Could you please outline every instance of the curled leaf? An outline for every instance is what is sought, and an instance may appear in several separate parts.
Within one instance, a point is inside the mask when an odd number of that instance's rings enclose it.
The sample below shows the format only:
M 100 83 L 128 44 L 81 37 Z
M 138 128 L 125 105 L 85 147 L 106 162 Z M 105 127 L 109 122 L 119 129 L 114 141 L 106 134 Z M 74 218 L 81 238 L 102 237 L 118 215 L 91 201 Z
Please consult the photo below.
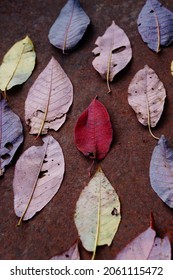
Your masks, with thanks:
M 111 26 L 109 26 L 103 36 L 99 36 L 96 41 L 95 44 L 98 46 L 92 51 L 96 56 L 92 63 L 94 68 L 98 71 L 103 79 L 107 80 L 108 92 L 112 91 L 110 89 L 109 82 L 113 81 L 114 76 L 122 70 L 128 64 L 132 57 L 132 51 L 129 39 L 125 33 L 120 27 L 116 25 L 114 21 L 113 21 Z
M 52 257 L 51 260 L 80 260 L 79 250 L 78 247 L 78 243 L 76 242 L 75 244 L 70 247 L 70 249 L 59 255 Z
M 21 218 L 18 224 L 19 226 L 22 220 L 27 220 L 31 218 L 39 211 L 50 201 L 60 188 L 64 173 L 64 158 L 62 150 L 58 142 L 51 136 L 47 136 L 43 138 L 44 144 L 43 146 L 33 146 L 24 152 L 16 163 L 13 183 L 14 197 L 14 207 L 16 215 Z
M 110 245 L 118 229 L 119 224 L 121 219 L 120 210 L 120 202 L 118 196 L 110 183 L 104 174 L 100 167 L 88 184 L 81 193 L 76 205 L 75 216 L 75 222 L 80 238 L 85 249 L 89 251 L 93 252 L 93 259 L 94 259 L 96 251 L 97 246 L 106 245 Z
M 128 90 L 128 102 L 129 104 L 137 114 L 138 121 L 145 126 L 151 127 L 155 127 L 160 119 L 164 106 L 166 95 L 166 91 L 163 84 L 159 79 L 156 73 L 146 64 L 145 67 L 137 72 L 130 84 Z
M 46 67 L 41 73 L 38 77 L 35 82 L 30 89 L 25 103 L 25 120 L 27 124 L 31 127 L 30 134 L 36 134 L 38 135 L 47 133 L 48 129 L 53 129 L 57 131 L 63 124 L 66 119 L 66 115 L 72 103 L 73 99 L 73 87 L 70 80 L 58 62 L 52 57 L 52 58 Z
M 20 145 L 23 141 L 23 128 L 20 119 L 10 108 L 7 103 L 4 99 L 1 99 L 0 102 L 0 177 L 5 171 L 5 166 L 9 164 L 11 161 L 16 151 Z
M 161 50 L 161 46 L 167 46 L 173 42 L 173 13 L 163 6 L 159 1 L 155 0 L 147 0 L 140 13 L 138 17 L 138 21 L 137 22 L 138 26 L 138 30 L 144 42 L 147 43 L 148 47 L 152 50 L 158 53 Z
M 6 54 L 3 59 L 3 61 L 0 67 L 0 87 L 1 91 L 5 91 L 8 90 L 14 86 L 17 85 L 24 83 L 29 77 L 31 74 L 33 70 L 35 65 L 36 53 L 35 53 L 33 44 L 31 40 L 27 35 L 23 40 L 19 41 L 13 45 L 9 51 Z
M 153 151 L 151 160 L 150 165 L 150 179 L 151 185 L 154 190 L 157 194 L 169 207 L 173 208 L 173 149 L 169 147 L 166 137 L 162 135 Z
M 110 149 L 110 145 L 112 141 L 113 133 L 109 115 L 106 109 L 101 102 L 98 101 L 96 97 L 94 99 L 85 111 L 81 115 L 78 120 L 75 127 L 75 143 L 79 151 L 80 151 L 86 156 L 96 159 L 100 160 L 104 158 Z
M 66 4 L 62 9 L 58 17 L 52 26 L 50 30 L 48 35 L 50 43 L 56 47 L 63 50 L 63 52 L 71 49 L 75 47 L 78 42 L 80 41 L 84 34 L 87 28 L 87 27 L 90 23 L 90 19 L 82 8 L 79 1 L 77 0 L 69 0 Z

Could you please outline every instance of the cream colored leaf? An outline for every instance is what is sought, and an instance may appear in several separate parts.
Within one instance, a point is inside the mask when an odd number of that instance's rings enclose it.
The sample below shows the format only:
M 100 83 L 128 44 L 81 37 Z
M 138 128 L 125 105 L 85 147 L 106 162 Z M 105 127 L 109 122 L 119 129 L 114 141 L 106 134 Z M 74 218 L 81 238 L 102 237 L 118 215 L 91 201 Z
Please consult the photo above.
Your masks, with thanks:
M 35 65 L 36 53 L 35 53 L 33 44 L 31 40 L 27 35 L 24 39 L 19 41 L 13 45 L 10 49 L 5 55 L 3 59 L 3 61 L 0 67 L 0 87 L 1 91 L 5 91 L 10 89 L 11 88 L 16 85 L 24 83 L 29 77 L 31 74 L 33 70 Z
M 30 89 L 25 103 L 25 120 L 27 124 L 31 127 L 30 134 L 46 134 L 49 129 L 53 129 L 57 131 L 63 124 L 66 119 L 66 114 L 73 101 L 73 88 L 72 84 L 70 80 L 58 62 L 52 57 L 52 58 L 46 67 L 41 73 L 38 77 L 35 82 Z
M 66 251 L 59 255 L 52 257 L 51 260 L 80 260 L 79 250 L 78 247 L 78 243 L 76 242 L 75 244 L 71 246 L 69 250 Z
M 145 67 L 137 72 L 130 84 L 128 90 L 128 100 L 129 104 L 137 114 L 138 121 L 145 126 L 150 125 L 148 126 L 154 127 L 156 126 L 161 116 L 164 106 L 166 95 L 166 91 L 163 84 L 159 79 L 156 73 L 146 64 Z
M 117 194 L 112 186 L 108 180 L 105 176 L 100 167 L 88 184 L 81 193 L 76 205 L 75 216 L 75 223 L 83 245 L 86 250 L 93 252 L 93 259 L 96 252 L 96 247 L 102 245 L 110 245 L 118 228 L 121 219 L 120 210 L 120 202 Z
M 43 146 L 33 146 L 24 152 L 16 163 L 13 183 L 14 197 L 14 207 L 16 215 L 21 218 L 19 223 L 20 225 L 21 220 L 27 220 L 31 218 L 39 211 L 50 201 L 60 188 L 61 183 L 63 179 L 64 171 L 64 158 L 62 150 L 58 142 L 51 136 L 47 136 L 43 138 L 44 144 Z
M 107 80 L 108 89 L 110 92 L 109 81 L 111 82 L 116 74 L 118 73 L 128 64 L 132 57 L 132 51 L 129 39 L 125 33 L 120 27 L 116 25 L 114 21 L 113 21 L 111 26 L 109 26 L 103 36 L 97 38 L 95 44 L 98 46 L 92 51 L 96 56 L 92 63 L 94 68 L 99 72 L 102 78 Z

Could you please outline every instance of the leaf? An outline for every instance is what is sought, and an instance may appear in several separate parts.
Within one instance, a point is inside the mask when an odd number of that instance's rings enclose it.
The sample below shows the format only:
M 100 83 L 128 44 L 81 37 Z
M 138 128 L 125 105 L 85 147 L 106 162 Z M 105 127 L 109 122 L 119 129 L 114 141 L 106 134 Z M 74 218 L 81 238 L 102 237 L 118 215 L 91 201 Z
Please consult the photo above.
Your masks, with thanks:
M 57 61 L 52 57 L 52 58 L 46 67 L 41 73 L 38 77 L 35 82 L 30 89 L 25 103 L 25 120 L 27 124 L 31 127 L 30 134 L 46 134 L 49 129 L 53 129 L 57 131 L 63 124 L 66 119 L 66 115 L 72 103 L 73 99 L 73 87 L 68 77 Z
M 153 189 L 157 194 L 169 207 L 173 208 L 173 149 L 170 148 L 168 144 L 167 139 L 162 135 L 153 151 L 150 164 L 150 179 L 151 185 Z
M 138 25 L 138 30 L 143 40 L 147 44 L 149 48 L 157 53 L 161 50 L 161 46 L 167 46 L 173 42 L 173 13 L 164 7 L 159 1 L 155 0 L 147 0 L 145 5 L 143 7 L 138 17 L 137 23 Z
M 75 47 L 77 43 L 81 40 L 87 28 L 90 23 L 90 19 L 89 18 L 82 8 L 79 1 L 77 0 L 69 0 L 66 4 L 62 9 L 58 17 L 50 29 L 48 37 L 51 44 L 60 49 L 62 49 L 63 53 L 66 51 L 71 49 Z
M 137 72 L 130 84 L 128 90 L 128 102 L 129 104 L 137 114 L 138 121 L 145 126 L 148 125 L 150 133 L 152 134 L 150 127 L 155 127 L 160 119 L 163 109 L 166 96 L 166 91 L 163 84 L 159 79 L 156 73 L 146 64 L 145 67 Z
M 24 83 L 29 77 L 31 74 L 33 70 L 35 65 L 36 53 L 35 53 L 33 44 L 31 40 L 27 35 L 23 40 L 19 41 L 13 45 L 3 58 L 3 61 L 0 67 L 0 87 L 1 91 L 5 91 L 5 92 L 14 86 L 17 85 Z
M 96 159 L 100 160 L 104 158 L 108 152 L 112 141 L 113 133 L 109 115 L 106 109 L 101 102 L 98 101 L 96 96 L 86 110 L 82 113 L 77 122 L 75 128 L 75 143 L 79 151 L 80 151 L 86 156 Z
M 151 251 L 148 257 L 148 260 L 171 260 L 171 245 L 168 236 L 166 236 L 162 239 L 158 237 L 155 238 L 153 246 Z
M 5 171 L 5 166 L 9 164 L 11 161 L 16 151 L 20 145 L 23 141 L 23 128 L 20 119 L 10 108 L 7 103 L 4 99 L 1 99 L 0 102 L 0 177 Z
M 150 226 L 149 228 L 140 234 L 134 239 L 121 251 L 117 255 L 115 259 L 118 260 L 171 260 L 171 245 L 168 237 L 166 235 L 163 239 L 156 237 L 156 233 L 154 229 Z
M 14 197 L 14 207 L 16 215 L 21 218 L 18 224 L 20 226 L 21 221 L 30 219 L 48 203 L 58 191 L 62 182 L 64 173 L 64 158 L 62 150 L 58 142 L 51 136 L 47 136 L 43 138 L 44 144 L 43 146 L 33 146 L 24 152 L 16 163 L 13 183 Z
M 140 234 L 134 239 L 123 249 L 117 255 L 115 259 L 118 260 L 146 260 L 148 257 L 152 249 L 154 242 L 156 234 L 155 230 L 150 227 L 149 228 Z
M 114 76 L 122 70 L 128 64 L 132 57 L 132 51 L 129 39 L 123 30 L 115 24 L 114 20 L 111 26 L 108 27 L 106 31 L 102 37 L 98 37 L 95 43 L 98 46 L 92 51 L 96 56 L 92 63 L 94 68 L 98 71 L 103 79 L 107 80 L 108 92 L 112 91 L 110 89 L 109 82 L 113 81 Z
M 51 260 L 80 260 L 80 257 L 78 247 L 78 243 L 76 242 L 75 244 L 70 247 L 70 249 L 63 253 L 59 255 L 52 257 Z
M 96 252 L 96 246 L 106 245 L 110 245 L 118 228 L 120 221 L 121 217 L 120 212 L 120 202 L 117 194 L 112 186 L 108 180 L 105 176 L 100 167 L 93 177 L 89 182 L 87 186 L 82 191 L 76 205 L 74 220 L 83 245 L 86 250 L 93 252 L 93 260 Z

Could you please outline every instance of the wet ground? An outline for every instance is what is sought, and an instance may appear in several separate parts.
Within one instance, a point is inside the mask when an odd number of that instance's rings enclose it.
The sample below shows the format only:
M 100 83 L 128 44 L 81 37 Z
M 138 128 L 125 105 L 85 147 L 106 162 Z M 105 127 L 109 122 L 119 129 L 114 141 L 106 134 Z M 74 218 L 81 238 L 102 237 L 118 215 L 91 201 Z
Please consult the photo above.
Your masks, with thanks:
M 81 191 L 89 181 L 88 172 L 91 162 L 78 151 L 74 144 L 74 127 L 78 117 L 90 103 L 96 95 L 108 110 L 113 127 L 114 137 L 110 151 L 104 160 L 100 164 L 105 174 L 117 192 L 121 201 L 121 210 L 122 220 L 117 233 L 110 247 L 104 246 L 97 249 L 96 259 L 112 259 L 126 244 L 149 226 L 150 211 L 154 214 L 156 228 L 159 236 L 163 236 L 173 223 L 173 211 L 162 202 L 150 186 L 149 175 L 149 166 L 152 152 L 157 142 L 149 134 L 148 130 L 139 123 L 134 113 L 127 102 L 127 94 L 128 86 L 135 73 L 147 64 L 154 69 L 164 84 L 167 92 L 166 104 L 160 121 L 153 133 L 159 137 L 164 134 L 173 146 L 173 78 L 170 72 L 170 65 L 173 58 L 173 46 L 165 48 L 157 55 L 144 44 L 138 32 L 136 23 L 138 15 L 145 1 L 141 0 L 135 1 L 131 0 L 121 1 L 104 0 L 80 1 L 84 9 L 91 19 L 91 24 L 84 38 L 78 46 L 72 53 L 64 55 L 50 44 L 48 40 L 48 33 L 51 26 L 66 1 L 62 0 L 33 0 L 23 1 L 5 0 L 0 2 L 0 62 L 9 48 L 17 41 L 22 39 L 27 35 L 32 39 L 37 55 L 37 63 L 33 74 L 25 84 L 11 89 L 8 94 L 8 100 L 13 111 L 19 115 L 22 121 L 25 139 L 18 151 L 11 165 L 6 168 L 5 174 L 0 180 L 0 259 L 47 259 L 66 250 L 78 239 L 78 235 L 73 218 L 75 206 Z M 59 141 L 64 153 L 66 168 L 64 179 L 59 191 L 43 210 L 27 222 L 23 223 L 21 227 L 16 227 L 18 219 L 14 213 L 12 184 L 13 180 L 15 163 L 24 150 L 33 145 L 38 145 L 42 143 L 41 139 L 35 140 L 34 136 L 29 135 L 29 129 L 24 122 L 24 105 L 29 89 L 41 71 L 45 68 L 52 56 L 57 59 L 73 83 L 74 89 L 74 102 L 68 114 L 67 120 L 58 132 L 50 131 L 54 138 Z M 133 51 L 133 58 L 129 65 L 111 83 L 112 93 L 108 95 L 106 84 L 92 66 L 94 44 L 98 36 L 103 35 L 107 27 L 111 24 L 112 20 L 124 30 L 130 39 Z M 91 254 L 85 251 L 80 242 L 79 247 L 82 260 L 91 258 Z M 171 0 L 162 0 L 161 3 L 173 11 L 173 4 Z M 96 162 L 94 169 L 98 166 Z

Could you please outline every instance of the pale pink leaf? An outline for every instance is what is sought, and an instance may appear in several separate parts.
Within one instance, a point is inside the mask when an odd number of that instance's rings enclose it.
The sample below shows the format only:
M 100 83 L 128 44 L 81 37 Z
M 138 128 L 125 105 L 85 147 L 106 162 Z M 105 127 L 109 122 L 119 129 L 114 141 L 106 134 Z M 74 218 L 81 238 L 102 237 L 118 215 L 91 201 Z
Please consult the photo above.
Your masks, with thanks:
M 78 247 L 78 243 L 76 242 L 75 244 L 71 246 L 69 250 L 66 251 L 59 255 L 52 257 L 51 260 L 80 260 L 79 250 Z
M 42 134 L 46 134 L 49 129 L 53 129 L 57 131 L 63 124 L 66 119 L 66 115 L 72 103 L 73 99 L 73 88 L 72 84 L 70 80 L 58 62 L 52 56 L 52 58 L 46 67 L 41 73 L 38 77 L 35 82 L 30 89 L 25 103 L 25 120 L 27 124 L 31 127 L 30 134 L 35 134 L 39 135 Z
M 171 260 L 171 245 L 168 236 L 166 236 L 162 239 L 158 237 L 155 238 L 153 246 L 151 251 L 148 257 L 148 260 Z
M 148 257 L 152 249 L 154 241 L 156 234 L 155 230 L 153 230 L 150 226 L 148 229 L 143 232 L 134 239 L 119 253 L 118 254 L 115 259 L 118 260 L 146 260 Z
M 14 206 L 15 212 L 18 217 L 22 217 L 23 220 L 27 220 L 31 218 L 39 211 L 50 201 L 60 188 L 64 173 L 64 158 L 62 150 L 58 142 L 51 136 L 47 136 L 43 138 L 44 144 L 43 146 L 33 146 L 24 152 L 16 163 L 13 183 L 14 197 Z

